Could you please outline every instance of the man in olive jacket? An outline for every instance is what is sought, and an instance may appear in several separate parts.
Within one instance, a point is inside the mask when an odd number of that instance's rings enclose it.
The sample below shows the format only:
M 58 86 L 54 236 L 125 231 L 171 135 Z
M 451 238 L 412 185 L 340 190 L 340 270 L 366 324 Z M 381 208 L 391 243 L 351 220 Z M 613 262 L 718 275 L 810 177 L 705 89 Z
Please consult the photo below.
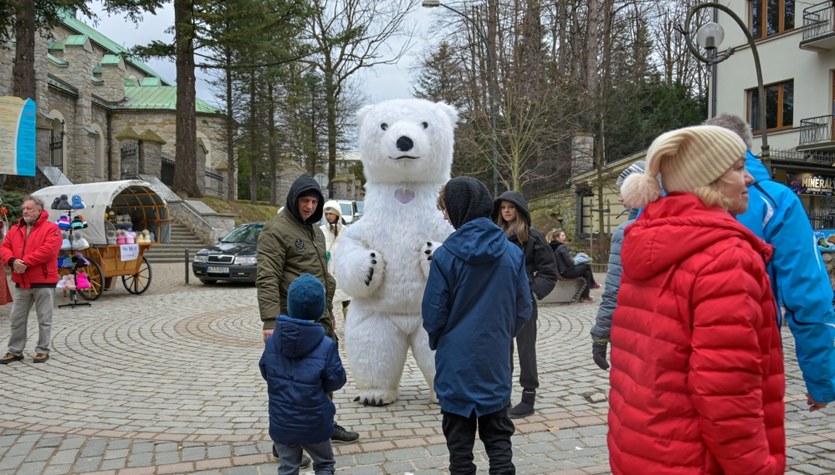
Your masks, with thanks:
M 318 224 L 323 215 L 324 197 L 317 182 L 308 175 L 301 175 L 290 187 L 284 208 L 263 227 L 257 243 L 257 270 L 256 285 L 260 317 L 263 322 L 263 336 L 264 342 L 273 333 L 278 315 L 287 315 L 287 295 L 290 284 L 302 274 L 309 273 L 321 281 L 326 290 L 327 309 L 320 321 L 329 337 L 336 341 L 331 311 L 332 301 L 336 286 L 335 279 L 327 272 L 325 237 Z M 334 442 L 355 442 L 359 437 L 357 433 L 349 431 L 334 423 L 334 433 L 332 438 Z

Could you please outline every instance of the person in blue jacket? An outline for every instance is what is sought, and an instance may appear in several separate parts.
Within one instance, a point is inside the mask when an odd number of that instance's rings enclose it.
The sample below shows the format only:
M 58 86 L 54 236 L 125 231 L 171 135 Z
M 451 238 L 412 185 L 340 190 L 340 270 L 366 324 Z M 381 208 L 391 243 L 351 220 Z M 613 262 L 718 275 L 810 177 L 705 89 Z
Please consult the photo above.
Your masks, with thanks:
M 607 370 L 609 366 L 607 359 L 607 353 L 613 316 L 616 306 L 622 272 L 621 251 L 626 227 L 633 223 L 637 217 L 639 210 L 634 208 L 627 208 L 628 214 L 628 219 L 617 227 L 612 236 L 604 291 L 601 300 L 596 317 L 595 324 L 590 332 L 592 339 L 592 354 L 594 362 L 603 370 Z M 646 164 L 643 160 L 632 164 L 621 172 L 616 181 L 618 191 L 619 201 L 623 201 L 619 192 L 620 188 L 627 177 L 633 173 L 644 173 Z
M 835 313 L 833 309 L 833 293 L 828 274 L 816 245 L 814 234 L 807 215 L 797 195 L 784 185 L 772 180 L 768 170 L 750 151 L 752 144 L 752 133 L 748 124 L 740 117 L 729 114 L 721 114 L 709 120 L 705 124 L 724 127 L 737 133 L 744 141 L 748 149 L 745 167 L 755 180 L 749 187 L 749 209 L 736 218 L 747 228 L 774 247 L 774 256 L 767 266 L 778 305 L 778 315 L 781 306 L 795 340 L 796 354 L 807 390 L 807 401 L 810 411 L 820 410 L 835 399 Z
M 476 467 L 473 461 L 473 447 L 477 428 L 489 459 L 489 473 L 514 474 L 511 438 L 515 428 L 508 415 L 508 403 L 512 390 L 511 346 L 513 337 L 532 316 L 532 299 L 522 250 L 508 240 L 504 232 L 490 220 L 493 204 L 489 192 L 483 183 L 471 177 L 455 177 L 441 189 L 438 206 L 455 230 L 433 254 L 428 279 L 422 301 L 423 326 L 428 333 L 430 349 L 435 350 L 436 375 L 434 385 L 441 407 L 443 430 L 449 452 L 449 469 L 452 474 L 476 474 Z
M 280 315 L 277 320 L 275 330 L 268 338 L 259 365 L 262 376 L 267 383 L 269 402 L 269 432 L 280 460 L 278 475 L 298 474 L 302 459 L 302 448 L 311 456 L 316 475 L 332 475 L 335 471 L 335 462 L 331 441 L 334 428 L 333 420 L 335 407 L 328 394 L 341 388 L 346 383 L 346 374 L 341 362 L 336 344 L 325 332 L 318 320 L 323 314 L 326 306 L 324 286 L 315 276 L 305 273 L 294 280 L 288 288 L 287 303 L 288 315 Z

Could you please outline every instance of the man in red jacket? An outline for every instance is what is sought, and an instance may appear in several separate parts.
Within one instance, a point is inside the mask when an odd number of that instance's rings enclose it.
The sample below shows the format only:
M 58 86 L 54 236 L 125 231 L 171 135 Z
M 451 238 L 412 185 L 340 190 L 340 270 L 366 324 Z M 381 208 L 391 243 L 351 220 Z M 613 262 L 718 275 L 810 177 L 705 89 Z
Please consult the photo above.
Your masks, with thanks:
M 42 363 L 48 360 L 49 356 L 55 287 L 58 281 L 57 258 L 62 242 L 62 236 L 58 226 L 48 220 L 48 215 L 41 200 L 30 195 L 24 201 L 22 207 L 22 218 L 12 226 L 0 246 L 0 259 L 12 269 L 12 280 L 15 284 L 14 301 L 10 315 L 11 329 L 8 352 L 0 359 L 0 365 L 23 359 L 23 351 L 27 337 L 27 321 L 31 306 L 35 306 L 39 327 L 39 337 L 33 362 Z

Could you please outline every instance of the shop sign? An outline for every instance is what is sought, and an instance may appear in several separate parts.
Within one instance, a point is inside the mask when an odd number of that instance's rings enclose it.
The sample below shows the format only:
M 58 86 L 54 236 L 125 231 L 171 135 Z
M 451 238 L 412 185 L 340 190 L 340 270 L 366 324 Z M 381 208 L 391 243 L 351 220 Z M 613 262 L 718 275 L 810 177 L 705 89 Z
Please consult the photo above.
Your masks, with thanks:
M 787 173 L 787 185 L 797 194 L 812 195 L 826 195 L 830 196 L 835 194 L 835 177 L 817 175 L 810 173 Z

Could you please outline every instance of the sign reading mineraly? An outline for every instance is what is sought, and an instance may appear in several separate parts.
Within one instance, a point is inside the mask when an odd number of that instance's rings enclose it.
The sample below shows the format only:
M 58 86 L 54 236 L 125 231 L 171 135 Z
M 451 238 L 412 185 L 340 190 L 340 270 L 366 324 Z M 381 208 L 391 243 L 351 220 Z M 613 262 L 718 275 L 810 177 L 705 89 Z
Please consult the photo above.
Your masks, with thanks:
M 810 173 L 787 173 L 787 184 L 796 194 L 815 195 L 833 195 L 835 192 L 835 177 L 829 176 L 818 175 Z
M 36 124 L 36 106 L 34 101 L 30 99 L 25 100 L 11 96 L 2 96 L 0 100 L 0 174 L 28 176 L 35 176 Z

